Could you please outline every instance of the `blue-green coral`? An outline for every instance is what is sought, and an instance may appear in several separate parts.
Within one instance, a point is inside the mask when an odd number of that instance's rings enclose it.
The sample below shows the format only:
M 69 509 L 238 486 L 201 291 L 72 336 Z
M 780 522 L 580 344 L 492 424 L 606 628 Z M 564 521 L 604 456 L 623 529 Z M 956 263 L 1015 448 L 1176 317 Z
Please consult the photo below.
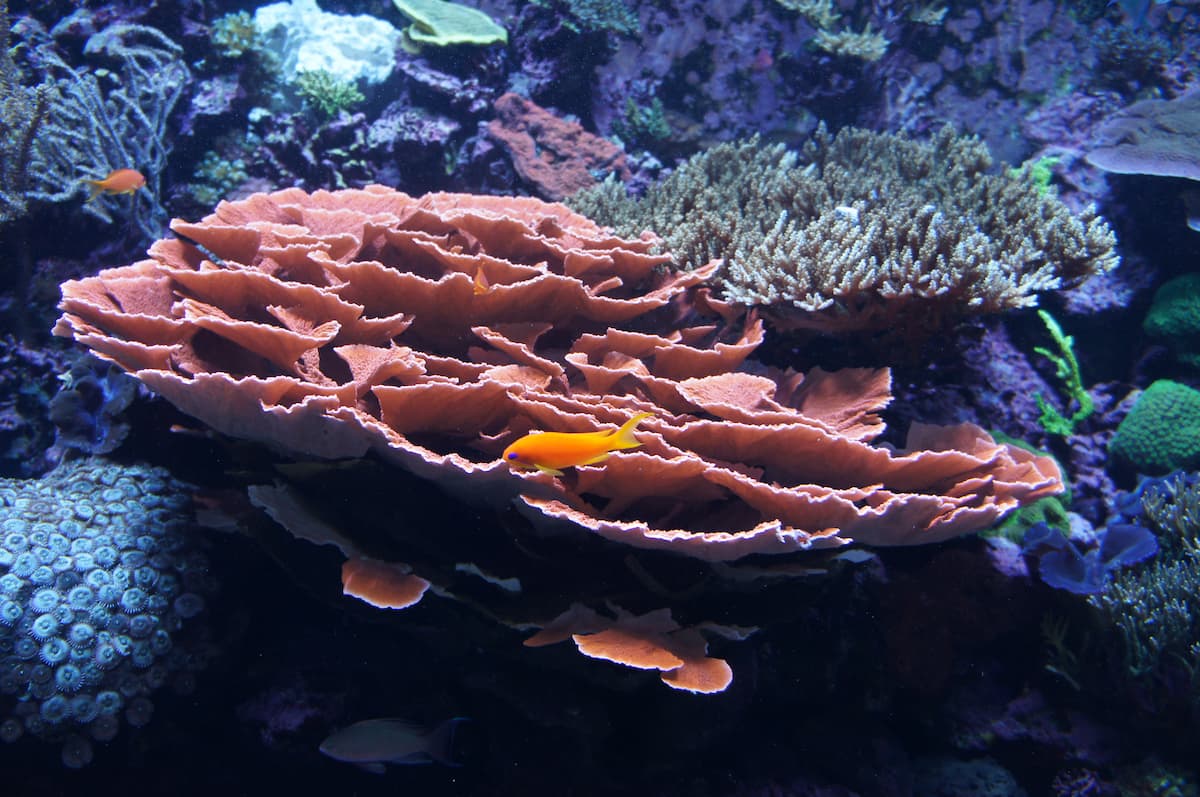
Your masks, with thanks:
M 312 70 L 299 73 L 295 81 L 296 90 L 304 100 L 321 115 L 325 117 L 335 116 L 364 100 L 364 96 L 353 82 L 341 80 L 325 70 Z
M 640 104 L 632 97 L 626 97 L 624 117 L 618 117 L 613 124 L 613 132 L 629 144 L 647 146 L 664 141 L 671 136 L 671 127 L 667 120 L 662 102 L 656 97 L 651 100 L 649 104 Z
M 63 465 L 40 480 L 0 480 L 0 740 L 13 742 L 23 734 L 64 743 L 64 763 L 78 767 L 91 759 L 90 738 L 106 742 L 116 735 L 122 710 L 129 724 L 145 724 L 152 710 L 148 697 L 174 673 L 188 670 L 199 662 L 176 645 L 176 633 L 203 608 L 202 594 L 209 590 L 206 560 L 182 514 L 189 504 L 181 486 L 158 468 L 118 465 L 95 459 Z
M 256 50 L 259 44 L 259 34 L 253 18 L 246 10 L 227 14 L 215 20 L 211 26 L 211 38 L 214 52 L 223 57 L 230 58 L 237 58 L 248 52 Z
M 221 200 L 230 198 L 231 193 L 245 183 L 249 176 L 246 170 L 246 162 L 240 158 L 226 158 L 216 151 L 211 150 L 206 152 L 193 174 L 197 181 L 189 185 L 189 194 L 201 205 L 207 207 L 215 206 Z
M 1148 336 L 1164 342 L 1172 351 L 1178 360 L 1193 368 L 1200 368 L 1200 273 L 1188 273 L 1167 281 L 1155 293 L 1151 307 L 1143 322 L 1143 328 Z
M 1128 677 L 1164 685 L 1181 681 L 1178 677 L 1168 677 L 1167 669 L 1184 673 L 1188 697 L 1200 708 L 1200 474 L 1178 474 L 1157 485 L 1146 488 L 1141 504 L 1145 518 L 1158 535 L 1160 555 L 1141 568 L 1120 571 L 1114 577 L 1109 589 L 1088 599 L 1098 613 L 1102 631 L 1114 639 L 1104 648 L 1114 652 Z
M 535 4 L 552 7 L 560 13 L 566 27 L 577 32 L 585 33 L 594 32 L 608 32 L 627 35 L 634 35 L 641 29 L 637 15 L 623 0 L 571 0 L 567 2 L 560 0 L 534 0 Z
M 1061 162 L 1061 158 L 1056 156 L 1043 156 L 1035 160 L 1030 160 L 1017 167 L 1013 167 L 1008 170 L 1009 175 L 1015 179 L 1026 178 L 1033 184 L 1041 194 L 1045 195 L 1050 191 L 1053 184 L 1054 172 L 1055 167 Z

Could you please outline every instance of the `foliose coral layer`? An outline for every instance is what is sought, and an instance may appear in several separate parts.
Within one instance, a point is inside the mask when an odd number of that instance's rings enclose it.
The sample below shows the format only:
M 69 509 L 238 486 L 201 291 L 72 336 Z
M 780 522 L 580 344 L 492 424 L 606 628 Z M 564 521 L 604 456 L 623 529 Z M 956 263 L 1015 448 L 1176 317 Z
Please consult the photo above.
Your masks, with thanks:
M 222 205 L 200 224 L 174 223 L 176 231 L 204 245 L 209 254 L 179 240 L 160 240 L 147 261 L 64 286 L 64 315 L 57 328 L 123 366 L 180 407 L 230 434 L 267 440 L 319 456 L 356 456 L 372 449 L 447 488 L 499 505 L 516 498 L 540 522 L 578 524 L 612 540 L 715 560 L 839 545 L 851 539 L 880 545 L 930 542 L 985 527 L 1018 504 L 1061 489 L 1057 466 L 1020 449 L 997 444 L 976 427 L 912 427 L 907 452 L 890 452 L 869 444 L 884 428 L 875 412 L 890 400 L 888 371 L 856 368 L 832 373 L 758 375 L 737 370 L 763 339 L 760 322 L 680 326 L 656 335 L 648 315 L 673 300 L 687 313 L 686 292 L 712 273 L 713 266 L 672 274 L 661 267 L 668 256 L 651 254 L 655 238 L 621 239 L 564 207 L 532 200 L 435 193 L 419 199 L 375 185 L 362 191 L 321 192 L 283 191 Z M 656 416 L 641 425 L 643 448 L 561 481 L 542 473 L 514 473 L 499 456 L 506 445 L 532 429 L 580 432 L 622 422 L 638 411 Z
M 360 190 L 306 193 L 294 188 L 223 204 L 199 223 L 174 222 L 179 238 L 157 242 L 147 260 L 64 285 L 63 316 L 56 329 L 119 364 L 172 403 L 224 433 L 310 456 L 360 458 L 369 452 L 513 523 L 517 535 L 562 537 L 625 561 L 655 555 L 689 568 L 750 558 L 834 548 L 850 543 L 902 546 L 932 542 L 986 528 L 1018 506 L 1063 489 L 1059 469 L 1050 459 L 998 442 L 971 424 L 944 428 L 913 424 L 903 451 L 873 444 L 885 428 L 877 412 L 891 399 L 887 369 L 781 372 L 748 361 L 764 336 L 763 323 L 713 299 L 699 286 L 716 265 L 673 272 L 650 234 L 627 240 L 562 206 L 531 199 L 443 193 L 412 197 L 380 185 Z M 579 648 L 588 655 L 641 667 L 628 647 L 666 651 L 652 664 L 674 688 L 717 692 L 730 682 L 725 664 L 709 658 L 694 621 L 664 613 L 662 594 L 618 598 L 631 613 L 592 623 L 580 602 L 605 605 L 578 583 L 596 571 L 596 557 L 581 567 L 558 554 L 554 563 L 571 581 L 560 591 L 531 591 L 521 623 L 569 629 L 553 639 L 602 634 Z M 520 591 L 532 559 L 513 561 L 472 545 L 462 559 L 378 548 L 387 531 L 374 520 L 321 529 L 259 486 L 251 498 L 297 535 L 337 545 L 348 559 L 342 570 L 344 591 L 378 606 L 412 606 L 452 561 L 470 562 Z M 533 430 L 575 433 L 609 430 L 641 413 L 637 449 L 555 473 L 512 468 L 501 452 Z M 409 557 L 414 564 L 365 562 L 366 556 Z

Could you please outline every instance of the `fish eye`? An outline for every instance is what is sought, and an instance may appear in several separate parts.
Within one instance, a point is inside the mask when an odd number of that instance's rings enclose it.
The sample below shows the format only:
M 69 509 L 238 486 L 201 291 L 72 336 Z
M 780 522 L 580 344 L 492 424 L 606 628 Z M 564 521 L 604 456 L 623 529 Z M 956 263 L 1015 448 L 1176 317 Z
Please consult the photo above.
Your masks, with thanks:
M 506 456 L 510 460 L 515 460 L 519 458 L 519 454 L 516 452 L 511 452 Z

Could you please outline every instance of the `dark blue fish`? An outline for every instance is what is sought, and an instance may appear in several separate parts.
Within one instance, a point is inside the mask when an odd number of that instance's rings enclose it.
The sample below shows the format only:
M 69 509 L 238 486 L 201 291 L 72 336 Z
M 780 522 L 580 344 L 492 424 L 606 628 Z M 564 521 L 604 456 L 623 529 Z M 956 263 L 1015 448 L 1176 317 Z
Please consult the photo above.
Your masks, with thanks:
M 331 758 L 356 765 L 372 773 L 383 774 L 385 764 L 420 764 L 439 763 L 451 766 L 459 766 L 452 758 L 451 750 L 455 729 L 465 718 L 450 719 L 432 731 L 405 720 L 387 718 L 360 721 L 333 734 L 320 743 L 320 751 Z

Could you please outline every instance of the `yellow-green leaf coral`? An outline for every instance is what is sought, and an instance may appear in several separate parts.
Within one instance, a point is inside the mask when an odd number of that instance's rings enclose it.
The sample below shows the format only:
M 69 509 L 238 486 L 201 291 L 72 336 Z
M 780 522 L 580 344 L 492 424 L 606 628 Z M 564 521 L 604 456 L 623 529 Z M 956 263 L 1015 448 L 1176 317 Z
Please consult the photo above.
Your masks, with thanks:
M 507 42 L 507 32 L 488 15 L 477 9 L 442 0 L 392 0 L 398 9 L 414 23 L 404 30 L 403 47 L 414 52 L 422 45 L 445 46 L 455 44 L 471 44 L 482 45 Z

